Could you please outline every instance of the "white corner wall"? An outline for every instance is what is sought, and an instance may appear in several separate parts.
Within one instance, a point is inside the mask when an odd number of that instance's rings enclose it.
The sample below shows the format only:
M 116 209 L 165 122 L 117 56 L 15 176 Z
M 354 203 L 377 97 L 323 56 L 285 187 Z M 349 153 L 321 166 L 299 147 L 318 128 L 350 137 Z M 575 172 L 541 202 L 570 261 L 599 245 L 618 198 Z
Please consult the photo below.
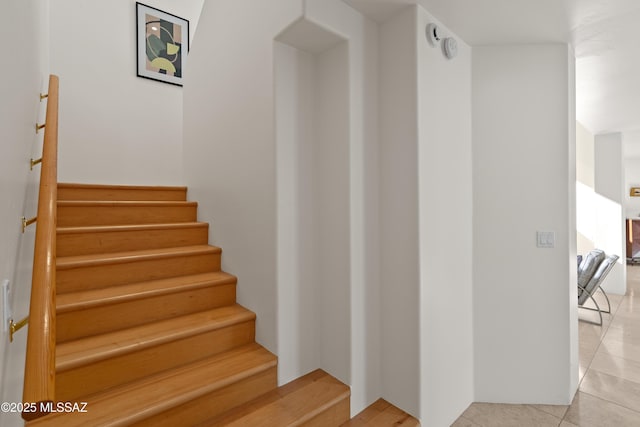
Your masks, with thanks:
M 387 401 L 420 418 L 421 395 L 420 324 L 420 257 L 418 143 L 418 105 L 417 18 L 415 7 L 409 7 L 380 25 L 379 114 L 380 156 L 380 225 L 381 341 L 382 395 Z
M 573 53 L 565 44 L 484 46 L 474 48 L 472 77 L 474 218 L 473 237 L 475 364 L 475 400 L 487 402 L 569 404 L 577 388 L 577 318 L 575 206 L 575 86 Z M 551 231 L 555 233 L 555 248 L 548 249 L 536 248 L 536 231 Z
M 0 147 L 0 157 L 2 164 L 0 171 L 0 193 L 3 199 L 0 209 L 0 282 L 7 278 L 11 285 L 10 303 L 14 318 L 20 319 L 28 315 L 33 257 L 34 226 L 21 235 L 20 216 L 34 216 L 37 208 L 37 187 L 39 180 L 39 168 L 29 171 L 29 158 L 40 158 L 42 147 L 42 133 L 35 135 L 34 123 L 44 121 L 44 103 L 39 103 L 39 94 L 47 91 L 49 56 L 47 41 L 49 22 L 49 11 L 48 2 L 43 0 L 27 0 L 16 2 L 3 2 L 2 9 L 5 19 L 0 32 L 5 43 L 3 50 L 3 74 L 0 80 L 0 128 L 4 134 Z M 3 402 L 20 402 L 22 398 L 24 363 L 26 348 L 26 329 L 17 333 L 13 343 L 9 344 L 8 334 L 0 327 L 0 339 L 3 344 L 0 353 L 0 381 L 2 385 L 1 396 Z M 10 427 L 25 425 L 19 413 L 4 413 L 0 414 L 0 425 Z
M 60 76 L 60 118 L 59 181 L 119 184 L 177 185 L 183 184 L 182 157 L 183 88 L 136 76 L 136 33 L 135 22 L 136 8 L 134 0 L 111 2 L 95 0 L 50 0 L 51 20 L 50 43 L 52 72 Z M 143 3 L 189 20 L 192 43 L 204 0 L 189 0 L 177 2 L 168 0 L 150 0 Z M 189 68 L 184 79 L 190 79 Z
M 624 194 L 624 158 L 623 137 L 621 133 L 595 135 L 594 152 L 594 185 L 595 195 L 593 207 L 595 214 L 595 232 L 594 245 L 609 254 L 615 254 L 619 256 L 618 261 L 601 286 L 608 292 L 621 295 L 626 294 L 626 252 Z
M 455 34 L 422 8 L 418 6 L 416 40 L 418 63 L 418 179 L 419 184 L 420 258 L 421 420 L 423 426 L 450 426 L 474 399 L 473 343 L 472 247 L 473 243 L 472 219 L 474 215 L 472 169 L 471 116 L 471 48 Z M 425 29 L 428 23 L 437 23 L 444 36 L 457 38 L 459 54 L 453 59 L 446 59 L 441 46 L 431 47 L 425 36 Z
M 424 37 L 427 23 L 437 22 L 448 36 L 456 36 L 420 6 L 412 6 L 399 11 L 380 25 L 380 161 L 381 291 L 382 394 L 384 398 L 418 417 L 424 426 L 447 426 L 452 424 L 474 399 L 472 297 L 472 223 L 473 213 L 471 119 L 471 48 L 459 39 L 459 57 L 447 60 L 440 46 L 431 46 Z

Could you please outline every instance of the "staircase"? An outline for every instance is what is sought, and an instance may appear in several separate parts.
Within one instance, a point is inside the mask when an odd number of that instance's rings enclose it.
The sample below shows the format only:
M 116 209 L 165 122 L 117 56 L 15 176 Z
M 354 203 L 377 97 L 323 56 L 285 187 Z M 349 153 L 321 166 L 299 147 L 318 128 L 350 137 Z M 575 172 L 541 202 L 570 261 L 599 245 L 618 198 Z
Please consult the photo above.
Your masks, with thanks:
M 349 388 L 324 372 L 315 371 L 283 387 L 277 388 L 277 358 L 255 342 L 255 314 L 236 303 L 236 277 L 221 271 L 221 249 L 208 245 L 208 224 L 197 221 L 197 203 L 186 201 L 186 187 L 139 187 L 58 184 L 56 332 L 56 401 L 79 403 L 65 407 L 87 412 L 56 412 L 29 422 L 26 426 L 299 426 L 339 426 L 349 420 Z

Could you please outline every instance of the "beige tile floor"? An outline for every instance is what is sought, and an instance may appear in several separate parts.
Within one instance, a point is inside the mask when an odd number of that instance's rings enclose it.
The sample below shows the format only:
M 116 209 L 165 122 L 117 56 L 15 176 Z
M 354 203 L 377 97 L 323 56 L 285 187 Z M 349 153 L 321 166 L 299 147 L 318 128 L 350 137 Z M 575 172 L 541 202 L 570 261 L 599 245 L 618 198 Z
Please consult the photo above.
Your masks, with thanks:
M 486 403 L 473 403 L 451 427 L 543 427 L 547 426 L 560 427 L 640 427 L 640 266 L 628 266 L 627 271 L 628 292 L 624 297 L 610 295 L 612 306 L 612 315 L 604 315 L 604 326 L 598 326 L 579 321 L 579 367 L 580 383 L 578 392 L 570 406 L 492 404 Z M 580 318 L 597 320 L 597 314 L 579 309 Z

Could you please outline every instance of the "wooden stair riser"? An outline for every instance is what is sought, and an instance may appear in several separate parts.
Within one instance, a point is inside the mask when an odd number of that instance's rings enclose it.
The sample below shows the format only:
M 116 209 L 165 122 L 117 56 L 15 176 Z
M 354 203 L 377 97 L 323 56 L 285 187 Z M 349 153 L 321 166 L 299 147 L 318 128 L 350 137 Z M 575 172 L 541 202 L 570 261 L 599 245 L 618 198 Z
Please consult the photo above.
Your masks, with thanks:
M 315 427 L 340 426 L 350 419 L 350 398 L 348 397 L 341 400 L 312 419 L 299 425 L 301 427 Z
M 101 227 L 95 230 L 88 229 L 84 231 L 76 229 L 72 232 L 65 229 L 59 229 L 57 236 L 57 257 L 142 250 L 157 248 L 165 248 L 198 245 L 206 245 L 208 241 L 208 223 L 195 223 L 189 226 L 174 227 L 168 226 L 162 228 L 156 227 L 152 229 L 141 227 L 137 229 L 111 229 L 105 230 Z
M 85 309 L 66 312 L 57 314 L 57 339 L 59 343 L 81 338 L 110 332 L 174 317 L 234 304 L 236 299 L 236 286 L 233 282 L 227 284 L 211 286 L 147 298 Z
M 277 368 L 275 367 L 257 374 L 221 389 L 208 394 L 153 417 L 148 418 L 132 425 L 136 427 L 161 427 L 192 426 L 219 415 L 227 411 L 252 400 L 274 389 L 277 385 Z
M 254 341 L 255 333 L 255 321 L 251 320 L 236 324 L 204 333 L 168 342 L 152 347 L 93 363 L 73 369 L 56 373 L 56 398 L 60 401 L 71 401 L 116 386 L 128 383 L 135 380 L 227 351 Z
M 138 203 L 134 202 L 128 203 L 72 202 L 59 201 L 58 206 L 58 227 L 94 226 L 113 225 L 154 224 L 192 222 L 197 221 L 197 204 L 192 202 Z
M 62 183 L 58 185 L 58 200 L 113 200 L 117 201 L 126 200 L 172 201 L 182 201 L 186 200 L 187 189 L 184 187 L 156 187 L 134 186 L 93 185 L 79 184 L 64 184 Z
M 91 265 L 75 268 L 64 269 L 58 268 L 57 273 L 57 292 L 62 293 L 87 290 L 138 282 L 154 280 L 158 279 L 216 271 L 220 271 L 221 253 L 219 251 L 193 254 L 188 256 L 162 257 L 131 262 L 123 262 L 111 264 Z
M 300 427 L 315 427 L 340 426 L 349 420 L 351 416 L 351 406 L 349 401 L 349 397 L 344 398 L 332 406 L 308 421 L 300 424 Z

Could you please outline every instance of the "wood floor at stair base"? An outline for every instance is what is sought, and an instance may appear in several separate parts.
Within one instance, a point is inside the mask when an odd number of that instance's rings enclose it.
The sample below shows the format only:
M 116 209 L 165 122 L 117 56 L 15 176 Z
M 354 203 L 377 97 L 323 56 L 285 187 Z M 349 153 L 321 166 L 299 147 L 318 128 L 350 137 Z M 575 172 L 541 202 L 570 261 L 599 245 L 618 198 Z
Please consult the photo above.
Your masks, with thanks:
M 57 314 L 57 342 L 60 343 L 93 335 L 106 333 L 149 323 L 174 317 L 234 304 L 236 297 L 236 286 L 234 282 L 225 284 L 196 289 L 190 289 L 180 292 L 145 298 L 140 301 L 136 300 L 62 313 Z
M 207 419 L 211 418 L 263 395 L 277 386 L 277 368 L 274 367 L 266 371 L 248 378 L 237 383 L 193 400 L 183 405 L 133 424 L 136 427 L 164 427 L 187 426 L 195 425 Z
M 420 427 L 419 421 L 407 413 L 396 407 L 383 399 L 379 399 L 354 417 L 348 422 L 341 427 Z
M 210 248 L 205 252 L 192 254 L 188 256 L 177 254 L 173 256 L 163 256 L 151 259 L 136 260 L 131 262 L 116 262 L 112 264 L 88 265 L 75 268 L 66 268 L 58 267 L 57 276 L 57 289 L 59 293 L 82 291 L 139 282 L 186 275 L 192 275 L 220 270 L 221 262 L 221 251 L 217 248 Z
M 122 355 L 63 372 L 56 372 L 56 398 L 61 401 L 72 401 L 84 396 L 124 384 L 173 368 L 203 359 L 253 342 L 255 334 L 255 321 L 249 321 L 178 340 L 172 341 L 135 352 Z

